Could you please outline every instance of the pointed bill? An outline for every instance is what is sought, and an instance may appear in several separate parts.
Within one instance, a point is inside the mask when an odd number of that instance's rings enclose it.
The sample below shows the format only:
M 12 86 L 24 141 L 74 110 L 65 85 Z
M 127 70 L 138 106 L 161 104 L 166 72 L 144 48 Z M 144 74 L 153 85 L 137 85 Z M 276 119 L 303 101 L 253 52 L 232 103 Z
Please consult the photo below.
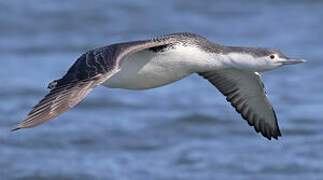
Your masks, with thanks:
M 287 60 L 281 61 L 277 61 L 283 64 L 284 65 L 290 65 L 295 64 L 304 63 L 308 60 L 302 59 L 296 59 L 288 58 Z

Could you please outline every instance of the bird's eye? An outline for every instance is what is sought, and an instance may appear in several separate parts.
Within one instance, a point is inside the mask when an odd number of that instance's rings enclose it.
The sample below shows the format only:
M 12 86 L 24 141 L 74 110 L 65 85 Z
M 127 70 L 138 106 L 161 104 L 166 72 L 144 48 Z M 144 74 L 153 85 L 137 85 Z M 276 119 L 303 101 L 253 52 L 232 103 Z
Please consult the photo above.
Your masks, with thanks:
M 269 59 L 274 59 L 276 57 L 273 55 L 268 56 L 271 58 Z

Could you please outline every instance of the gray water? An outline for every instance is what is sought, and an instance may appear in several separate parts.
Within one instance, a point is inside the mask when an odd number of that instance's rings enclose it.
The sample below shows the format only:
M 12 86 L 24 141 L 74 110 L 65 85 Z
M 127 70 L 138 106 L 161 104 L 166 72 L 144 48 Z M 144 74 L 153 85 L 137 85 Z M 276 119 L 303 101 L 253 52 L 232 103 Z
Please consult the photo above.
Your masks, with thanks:
M 0 141 L 0 179 L 115 179 L 119 180 L 168 179 L 176 180 L 185 179 L 209 180 L 218 179 L 242 180 L 259 179 L 265 180 L 280 179 L 314 180 L 323 179 L 323 73 L 322 48 L 323 42 L 323 1 L 316 0 L 280 1 L 208 1 L 166 0 L 160 1 L 138 0 L 113 1 L 95 0 L 88 1 L 66 0 L 1 0 L 0 5 Z M 47 87 L 48 82 L 61 77 L 79 56 L 86 50 L 117 42 L 150 38 L 158 35 L 182 31 L 195 32 L 213 41 L 224 45 L 273 47 L 282 50 L 287 56 L 308 59 L 308 63 L 285 67 L 262 74 L 269 97 L 276 111 L 283 136 L 278 140 L 270 141 L 255 132 L 234 110 L 220 93 L 209 83 L 197 75 L 193 75 L 178 82 L 156 89 L 141 91 L 135 91 L 98 87 L 76 107 L 44 125 L 11 133 L 10 128 L 22 121 L 31 108 L 48 92 Z

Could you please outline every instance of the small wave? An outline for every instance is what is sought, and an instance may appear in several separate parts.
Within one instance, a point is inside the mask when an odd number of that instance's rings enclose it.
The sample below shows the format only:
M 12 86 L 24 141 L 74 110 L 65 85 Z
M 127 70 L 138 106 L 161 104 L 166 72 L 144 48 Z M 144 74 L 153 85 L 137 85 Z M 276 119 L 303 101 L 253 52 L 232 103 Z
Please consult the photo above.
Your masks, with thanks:
M 44 179 L 49 180 L 66 179 L 76 179 L 80 180 L 85 179 L 95 179 L 95 177 L 93 176 L 82 173 L 78 174 L 66 175 L 61 175 L 59 172 L 57 175 L 53 174 L 54 175 L 43 174 L 45 175 L 28 175 L 20 177 L 18 176 L 14 176 L 15 178 L 13 179 Z
M 312 124 L 310 125 L 317 124 L 322 124 L 323 122 L 322 120 L 316 119 L 309 119 L 304 118 L 300 119 L 293 119 L 292 122 L 298 124 Z
M 129 145 L 122 145 L 123 149 L 130 151 L 150 151 L 159 150 L 165 147 L 166 146 L 164 146 L 160 144 L 135 144 L 131 145 L 127 144 Z
M 72 144 L 81 145 L 89 145 L 94 144 L 97 142 L 93 139 L 95 138 L 80 138 L 72 140 L 71 141 Z
M 301 165 L 293 163 L 294 164 L 279 165 L 275 164 L 278 166 L 264 166 L 260 171 L 261 173 L 270 174 L 276 173 L 283 174 L 293 174 L 303 172 L 307 172 L 309 171 L 307 167 L 305 165 Z
M 145 108 L 144 107 L 137 105 L 123 103 L 119 101 L 113 101 L 115 100 L 108 101 L 110 100 L 104 100 L 92 99 L 90 100 L 88 99 L 84 101 L 78 106 L 78 108 L 83 109 L 90 109 L 107 108 L 125 108 L 125 107 L 134 109 L 143 108 Z
M 310 136 L 317 135 L 318 133 L 318 131 L 313 129 L 285 129 L 287 130 L 283 130 L 284 134 L 284 135 L 291 136 Z
M 206 115 L 200 114 L 190 114 L 192 115 L 188 115 L 182 116 L 176 119 L 174 122 L 178 124 L 212 124 L 228 124 L 232 122 L 230 121 L 229 121 Z
M 45 94 L 44 91 L 40 91 L 35 89 L 25 88 L 26 89 L 22 89 L 18 88 L 20 89 L 13 89 L 7 90 L 0 92 L 0 97 L 18 96 L 40 96 Z

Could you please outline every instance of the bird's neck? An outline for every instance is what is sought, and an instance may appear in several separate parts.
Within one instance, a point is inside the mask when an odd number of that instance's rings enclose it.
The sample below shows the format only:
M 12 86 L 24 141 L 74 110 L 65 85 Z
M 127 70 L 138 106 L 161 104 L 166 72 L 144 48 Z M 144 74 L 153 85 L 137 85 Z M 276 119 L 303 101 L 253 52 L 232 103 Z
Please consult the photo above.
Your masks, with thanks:
M 223 46 L 216 44 L 208 44 L 204 46 L 202 45 L 184 45 L 181 44 L 177 45 L 166 53 L 170 58 L 172 58 L 178 62 L 186 62 L 182 64 L 188 68 L 186 69 L 192 69 L 189 71 L 196 72 L 211 71 L 219 69 L 232 68 L 251 71 L 256 71 L 255 67 L 257 66 L 257 62 L 252 55 L 245 53 L 243 48 L 237 47 L 238 48 L 233 47 Z
M 224 68 L 233 68 L 248 71 L 254 71 L 252 72 L 262 71 L 263 61 L 260 59 L 255 58 L 252 54 L 252 52 L 256 50 L 258 48 L 242 47 L 224 46 L 216 44 L 212 44 L 211 53 L 213 57 L 215 62 L 216 62 L 217 67 Z
M 221 59 L 225 65 L 225 66 L 243 70 L 253 71 L 257 71 L 257 66 L 257 62 L 252 55 L 251 55 L 244 53 L 234 52 L 229 53 L 224 55 L 221 55 Z

